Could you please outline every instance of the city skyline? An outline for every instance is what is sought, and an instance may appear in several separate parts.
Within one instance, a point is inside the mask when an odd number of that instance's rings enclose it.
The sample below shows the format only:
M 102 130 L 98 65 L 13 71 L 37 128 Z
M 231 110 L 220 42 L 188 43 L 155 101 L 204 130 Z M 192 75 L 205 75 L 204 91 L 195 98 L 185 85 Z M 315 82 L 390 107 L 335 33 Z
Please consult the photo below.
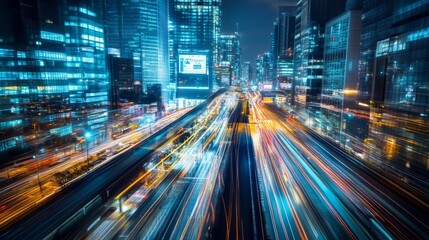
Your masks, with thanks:
M 429 234 L 428 216 L 429 176 L 429 0 L 138 0 L 2 0 L 0 6 L 0 198 L 0 239 L 10 240 L 58 239 L 426 239 Z
M 222 9 L 223 13 L 222 20 L 222 28 L 223 32 L 231 34 L 237 31 L 241 34 L 243 55 L 243 61 L 251 61 L 252 65 L 256 63 L 255 57 L 259 54 L 269 50 L 271 38 L 270 37 L 272 23 L 278 15 L 278 7 L 283 6 L 292 6 L 296 4 L 296 0 L 228 0 L 222 2 Z

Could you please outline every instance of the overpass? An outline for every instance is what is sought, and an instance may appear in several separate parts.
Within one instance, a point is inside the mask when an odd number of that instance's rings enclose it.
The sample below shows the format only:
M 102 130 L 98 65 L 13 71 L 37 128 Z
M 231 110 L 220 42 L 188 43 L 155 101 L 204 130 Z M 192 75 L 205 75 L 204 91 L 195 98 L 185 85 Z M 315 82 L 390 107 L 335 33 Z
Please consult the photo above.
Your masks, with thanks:
M 76 222 L 83 218 L 91 211 L 113 197 L 120 191 L 120 187 L 129 182 L 140 170 L 147 157 L 159 146 L 163 143 L 182 126 L 190 123 L 197 117 L 202 114 L 208 105 L 218 96 L 226 92 L 228 89 L 222 89 L 212 95 L 204 102 L 180 118 L 176 120 L 141 143 L 134 146 L 126 152 L 96 169 L 69 185 L 65 187 L 44 203 L 39 205 L 35 210 L 4 229 L 0 231 L 0 239 L 60 239 L 64 238 L 63 233 Z

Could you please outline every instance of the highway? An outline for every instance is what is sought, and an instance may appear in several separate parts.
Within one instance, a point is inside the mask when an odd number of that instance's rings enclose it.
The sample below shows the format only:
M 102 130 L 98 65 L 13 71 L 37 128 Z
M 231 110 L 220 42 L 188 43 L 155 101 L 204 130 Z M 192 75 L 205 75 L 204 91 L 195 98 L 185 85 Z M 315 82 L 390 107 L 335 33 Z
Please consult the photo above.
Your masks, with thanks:
M 219 219 L 213 231 L 213 239 L 265 239 L 265 233 L 259 190 L 253 149 L 247 115 L 249 110 L 246 99 L 241 99 L 239 106 L 230 121 L 229 125 L 232 131 L 232 143 L 229 162 L 228 171 L 225 177 L 225 190 L 222 196 L 222 200 L 223 204 L 219 213 Z
M 44 159 L 36 159 L 20 168 L 28 169 L 35 165 L 35 171 L 29 171 L 29 174 L 19 177 L 14 178 L 3 185 L 0 191 L 0 213 L 2 217 L 0 220 L 0 229 L 2 229 L 17 219 L 30 212 L 42 202 L 46 200 L 55 193 L 60 191 L 62 187 L 52 181 L 54 174 L 71 168 L 77 164 L 86 162 L 87 155 L 86 151 L 78 152 L 73 152 L 66 154 L 61 151 L 59 153 L 55 153 L 42 157 Z M 98 167 L 106 163 L 120 154 L 131 146 L 139 143 L 150 136 L 151 128 L 157 130 L 162 128 L 192 109 L 183 109 L 166 116 L 156 122 L 152 126 L 141 124 L 140 127 L 119 138 L 100 145 L 94 146 L 90 149 L 90 155 L 94 155 L 98 152 L 118 148 L 122 146 L 121 150 L 116 153 L 111 152 L 111 155 L 107 156 L 105 160 L 92 167 Z M 50 159 L 56 160 L 62 157 L 66 158 L 66 160 L 49 166 L 37 167 L 39 161 L 47 161 Z
M 428 215 L 428 206 L 424 196 L 407 189 L 370 168 L 340 149 L 330 141 L 319 136 L 302 125 L 274 104 L 261 103 L 259 96 L 250 96 L 252 104 L 250 119 L 251 131 L 254 146 L 260 186 L 264 217 L 266 223 L 265 228 L 270 239 L 425 239 L 429 231 L 429 227 L 424 220 Z
M 214 217 L 213 202 L 220 198 L 216 195 L 221 192 L 218 187 L 221 180 L 222 170 L 230 144 L 230 135 L 227 126 L 230 113 L 235 107 L 237 103 L 235 93 L 228 93 L 214 100 L 208 107 L 205 113 L 198 118 L 193 126 L 185 126 L 191 134 L 186 141 L 179 145 L 173 145 L 177 138 L 172 138 L 162 146 L 158 148 L 156 152 L 171 148 L 170 154 L 154 162 L 150 169 L 142 172 L 140 178 L 126 187 L 122 193 L 114 198 L 122 201 L 124 206 L 118 207 L 117 201 L 112 201 L 108 208 L 92 217 L 92 221 L 82 225 L 78 234 L 73 238 L 100 239 L 139 239 L 143 238 L 154 239 L 166 238 L 171 239 L 199 239 L 207 233 L 209 219 Z M 112 208 L 116 209 L 109 217 L 100 221 L 103 215 Z M 165 162 L 172 158 L 176 159 L 165 168 Z
M 33 210 L 31 214 L 4 229 L 0 234 L 0 239 L 41 239 L 46 236 L 56 236 L 61 235 L 61 231 L 57 231 L 60 226 L 65 227 L 88 213 L 85 213 L 95 205 L 100 204 L 103 198 L 113 195 L 114 191 L 119 186 L 123 185 L 127 180 L 123 177 L 135 172 L 140 166 L 140 162 L 144 160 L 150 153 L 169 138 L 182 126 L 191 122 L 204 111 L 208 104 L 216 97 L 226 90 L 221 90 L 209 98 L 209 99 L 156 133 L 151 137 L 141 143 L 131 147 L 128 151 L 104 164 L 95 170 L 90 172 L 66 187 L 59 193 L 48 199 Z M 73 216 L 73 219 L 66 221 Z
M 69 185 L 42 204 L 45 208 L 38 208 L 26 218 L 21 220 L 0 235 L 0 239 L 41 239 L 45 237 L 60 239 L 426 239 L 429 232 L 428 222 L 424 220 L 429 216 L 428 193 L 417 190 L 354 157 L 337 146 L 335 142 L 319 135 L 298 121 L 275 103 L 263 103 L 259 94 L 242 94 L 222 91 L 141 143 L 131 146 L 125 151 Z

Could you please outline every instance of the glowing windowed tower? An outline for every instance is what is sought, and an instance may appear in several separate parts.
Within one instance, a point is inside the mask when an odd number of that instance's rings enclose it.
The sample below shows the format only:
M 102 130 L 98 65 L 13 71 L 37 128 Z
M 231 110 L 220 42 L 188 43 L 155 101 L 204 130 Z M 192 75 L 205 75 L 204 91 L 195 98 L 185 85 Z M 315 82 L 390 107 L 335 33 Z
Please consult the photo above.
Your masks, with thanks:
M 197 0 L 170 0 L 170 20 L 172 28 L 169 30 L 171 42 L 170 48 L 172 52 L 170 61 L 173 71 L 171 74 L 171 80 L 177 84 L 177 88 L 176 97 L 180 98 L 197 99 L 205 99 L 212 91 L 216 90 L 214 64 L 215 66 L 218 49 L 218 41 L 220 34 L 220 10 L 221 0 L 215 0 L 203 1 Z M 204 65 L 207 69 L 204 71 L 190 71 L 184 72 L 180 70 L 180 59 L 186 59 L 180 56 L 191 56 L 187 62 L 189 68 L 198 68 Z
M 162 93 L 164 101 L 169 99 L 168 87 L 169 83 L 168 28 L 168 18 L 167 1 L 163 0 L 143 0 L 139 1 L 127 0 L 106 0 L 106 31 L 107 47 L 119 50 L 121 57 L 133 59 L 134 63 L 134 74 L 135 84 L 142 86 L 142 91 L 147 91 L 148 87 L 154 84 L 161 84 Z
M 303 0 L 298 2 L 295 24 L 294 73 L 294 94 L 293 103 L 300 112 L 314 113 L 320 105 L 321 86 L 323 75 L 324 34 L 326 22 L 345 11 L 345 0 Z
M 47 0 L 31 1 L 17 1 L 7 0 L 0 3 L 0 15 L 3 23 L 0 32 L 0 133 L 0 151 L 14 149 L 19 151 L 44 146 L 49 147 L 46 143 L 55 138 L 64 138 L 70 135 L 82 126 L 94 130 L 95 140 L 99 137 L 103 137 L 102 127 L 107 119 L 107 90 L 108 84 L 106 71 L 104 37 L 103 17 L 103 5 L 101 0 L 67 1 L 51 1 Z
M 397 1 L 381 0 L 377 1 L 363 0 L 362 10 L 361 58 L 359 87 L 360 93 L 360 103 L 369 114 L 369 135 L 367 141 L 370 152 L 370 161 L 386 160 L 406 178 L 421 177 L 422 181 L 427 181 L 429 166 L 429 105 L 429 44 L 429 16 L 427 12 L 429 8 L 429 2 L 424 0 L 406 1 Z

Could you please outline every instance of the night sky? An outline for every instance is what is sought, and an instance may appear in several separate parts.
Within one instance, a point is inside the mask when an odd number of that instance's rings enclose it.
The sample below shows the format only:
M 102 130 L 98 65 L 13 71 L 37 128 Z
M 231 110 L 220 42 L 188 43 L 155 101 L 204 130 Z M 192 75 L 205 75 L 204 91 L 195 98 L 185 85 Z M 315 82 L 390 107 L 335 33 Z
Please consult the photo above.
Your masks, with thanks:
M 272 30 L 272 25 L 278 15 L 278 6 L 295 5 L 297 0 L 222 0 L 222 25 L 221 32 L 228 34 L 232 33 L 236 31 L 236 24 L 238 21 L 241 41 L 242 53 L 242 61 L 250 61 L 254 64 L 258 54 L 270 50 L 270 43 L 271 39 L 270 34 Z

